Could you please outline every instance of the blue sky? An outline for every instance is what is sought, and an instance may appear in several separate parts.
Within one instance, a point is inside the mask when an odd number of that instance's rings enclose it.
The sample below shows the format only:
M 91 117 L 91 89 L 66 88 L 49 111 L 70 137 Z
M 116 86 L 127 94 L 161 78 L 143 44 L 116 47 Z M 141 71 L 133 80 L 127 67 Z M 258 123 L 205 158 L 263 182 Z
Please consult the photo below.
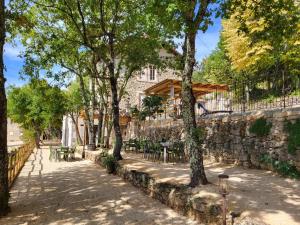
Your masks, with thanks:
M 4 61 L 6 69 L 5 74 L 7 81 L 6 85 L 14 85 L 18 86 L 23 85 L 26 81 L 20 79 L 19 71 L 21 71 L 24 60 L 18 56 L 23 49 L 21 45 L 14 46 L 10 44 L 6 44 L 4 50 Z M 209 27 L 209 28 L 205 33 L 199 32 L 197 36 L 196 43 L 196 57 L 197 61 L 201 61 L 204 57 L 208 56 L 217 45 L 219 38 L 219 33 L 221 29 L 221 18 L 214 20 L 214 25 Z

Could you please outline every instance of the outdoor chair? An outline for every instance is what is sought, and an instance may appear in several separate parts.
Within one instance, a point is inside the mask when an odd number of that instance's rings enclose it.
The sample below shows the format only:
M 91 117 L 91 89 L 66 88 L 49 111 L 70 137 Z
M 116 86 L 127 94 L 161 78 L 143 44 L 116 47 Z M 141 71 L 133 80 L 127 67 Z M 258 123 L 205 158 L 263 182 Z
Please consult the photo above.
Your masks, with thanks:
M 185 144 L 181 141 L 177 141 L 175 142 L 174 142 L 173 146 L 173 150 L 174 156 L 176 161 L 183 162 L 185 161 L 184 145 Z
M 69 154 L 68 160 L 69 159 L 75 160 L 75 157 L 76 147 L 72 147 L 74 148 L 70 148 L 68 152 Z
M 141 149 L 143 152 L 143 158 L 147 158 L 149 153 L 151 152 L 149 150 L 151 142 L 148 140 L 142 140 L 140 144 Z
M 67 147 L 61 147 L 56 151 L 57 153 L 57 157 L 58 161 L 64 160 L 67 161 L 69 160 L 69 148 Z
M 205 108 L 203 104 L 199 102 L 198 101 L 198 106 L 199 110 L 201 107 L 204 111 L 205 112 L 201 114 L 200 117 L 204 117 L 208 115 L 222 113 L 226 113 L 230 114 L 234 112 L 231 110 L 223 110 L 211 111 Z
M 159 160 L 162 159 L 164 150 L 162 145 L 159 143 L 155 143 L 153 144 L 154 154 L 153 158 L 154 162 L 155 160 Z
M 127 150 L 131 151 L 132 149 L 136 151 L 137 151 L 138 147 L 137 140 L 133 139 L 129 139 L 127 143 L 125 144 L 124 149 L 125 151 L 129 151 Z
M 54 148 L 52 148 L 54 147 L 50 145 L 50 154 L 49 159 L 51 162 L 54 158 L 55 162 L 57 159 L 56 149 Z
M 146 152 L 146 159 L 150 160 L 154 158 L 155 150 L 154 143 L 150 141 L 147 143 Z

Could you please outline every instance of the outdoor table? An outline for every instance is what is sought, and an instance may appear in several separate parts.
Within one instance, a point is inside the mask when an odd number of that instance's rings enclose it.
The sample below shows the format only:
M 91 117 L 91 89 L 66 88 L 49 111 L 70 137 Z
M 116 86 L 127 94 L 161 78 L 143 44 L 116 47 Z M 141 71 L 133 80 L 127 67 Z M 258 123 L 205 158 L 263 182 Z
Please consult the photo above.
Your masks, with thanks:
M 68 157 L 69 153 L 69 147 L 63 146 L 59 146 L 61 147 L 56 148 L 57 158 L 60 162 L 61 157 L 60 154 L 63 154 L 63 159 L 66 161 L 68 161 L 69 155 Z
M 170 147 L 171 144 L 168 140 L 167 142 L 163 142 L 159 143 L 164 147 L 164 157 L 163 155 L 164 159 L 164 163 L 166 163 L 167 159 L 167 148 Z

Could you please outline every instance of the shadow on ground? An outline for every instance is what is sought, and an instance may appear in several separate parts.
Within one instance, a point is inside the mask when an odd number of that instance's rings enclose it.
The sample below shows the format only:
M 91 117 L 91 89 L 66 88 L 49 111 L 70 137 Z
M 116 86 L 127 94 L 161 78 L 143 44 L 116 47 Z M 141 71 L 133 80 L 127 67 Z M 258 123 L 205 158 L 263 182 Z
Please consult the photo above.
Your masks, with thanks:
M 217 186 L 218 182 L 217 178 L 219 174 L 224 173 L 228 174 L 230 178 L 229 210 L 239 212 L 243 212 L 242 216 L 249 216 L 273 225 L 295 225 L 300 224 L 300 181 L 284 178 L 274 174 L 269 171 L 253 169 L 245 169 L 241 167 L 235 166 L 224 165 L 212 162 L 206 161 L 205 166 L 207 176 L 211 184 L 199 187 L 194 190 L 195 194 L 205 197 L 209 195 L 216 198 L 216 200 L 220 199 Z M 142 159 L 141 155 L 131 154 L 127 154 L 122 164 L 128 168 L 146 172 L 150 174 L 161 182 L 168 182 L 185 184 L 189 184 L 189 165 L 180 163 L 176 164 L 169 163 L 165 164 L 156 162 L 146 161 Z
M 48 152 L 46 148 L 36 151 L 31 157 L 24 168 L 13 189 L 11 201 L 12 212 L 6 217 L 0 220 L 0 224 L 4 225 L 17 224 L 113 224 L 111 225 L 121 224 L 197 224 L 179 215 L 170 209 L 156 201 L 144 195 L 138 190 L 130 185 L 125 183 L 121 178 L 111 175 L 107 175 L 103 169 L 86 161 L 64 162 L 49 162 L 48 157 Z

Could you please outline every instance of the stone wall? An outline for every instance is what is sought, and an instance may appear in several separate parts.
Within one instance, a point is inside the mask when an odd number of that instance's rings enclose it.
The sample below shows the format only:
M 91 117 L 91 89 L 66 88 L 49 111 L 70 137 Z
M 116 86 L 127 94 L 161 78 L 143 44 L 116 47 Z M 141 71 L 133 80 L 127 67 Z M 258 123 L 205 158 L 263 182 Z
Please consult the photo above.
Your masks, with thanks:
M 261 111 L 249 113 L 225 115 L 212 115 L 206 118 L 198 119 L 198 125 L 205 128 L 205 136 L 203 145 L 207 156 L 211 157 L 218 161 L 225 163 L 242 165 L 242 166 L 267 169 L 273 169 L 268 165 L 260 161 L 263 154 L 268 154 L 273 160 L 288 161 L 292 163 L 300 170 L 300 149 L 297 150 L 295 154 L 289 154 L 287 149 L 288 143 L 288 135 L 284 128 L 287 121 L 294 121 L 300 118 L 300 108 L 289 108 L 291 109 Z M 144 137 L 148 137 L 152 140 L 161 138 L 168 139 L 175 139 L 184 138 L 182 120 L 163 120 L 159 121 L 148 121 L 140 127 L 138 136 Z M 249 128 L 254 121 L 262 117 L 273 124 L 269 134 L 265 137 L 259 137 L 249 132 Z
M 147 173 L 140 171 L 129 169 L 121 163 L 117 168 L 117 175 L 121 177 L 126 181 L 130 183 L 134 186 L 138 188 L 151 197 L 158 200 L 162 203 L 168 206 L 181 214 L 203 223 L 206 224 L 218 225 L 221 224 L 221 214 L 222 212 L 221 207 L 221 203 L 219 198 L 209 196 L 205 197 L 200 197 L 195 194 L 192 188 L 188 187 L 187 185 L 170 183 L 168 182 L 158 182 L 154 177 Z M 85 159 L 89 160 L 102 166 L 101 151 L 85 151 Z

